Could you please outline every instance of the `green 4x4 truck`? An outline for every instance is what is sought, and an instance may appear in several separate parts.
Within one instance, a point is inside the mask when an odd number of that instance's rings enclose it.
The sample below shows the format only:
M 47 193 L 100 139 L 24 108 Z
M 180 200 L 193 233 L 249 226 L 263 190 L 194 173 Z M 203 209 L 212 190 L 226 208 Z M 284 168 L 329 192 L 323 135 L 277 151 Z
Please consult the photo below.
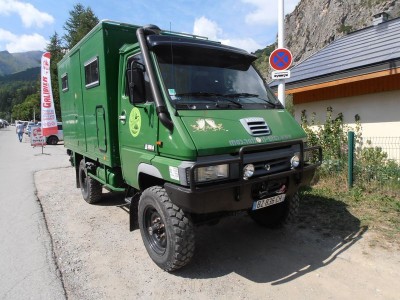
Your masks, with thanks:
M 294 216 L 299 200 L 297 193 L 300 186 L 309 184 L 317 167 L 322 161 L 321 147 L 306 147 L 306 133 L 279 102 L 252 65 L 256 57 L 243 50 L 227 46 L 196 36 L 161 30 L 153 25 L 142 27 L 103 20 L 58 63 L 59 85 L 64 131 L 64 142 L 76 172 L 76 183 L 88 204 L 101 200 L 102 187 L 112 191 L 123 191 L 130 206 L 130 218 L 131 230 L 139 226 L 143 241 L 152 260 L 165 271 L 173 271 L 187 264 L 193 256 L 195 245 L 194 226 L 203 223 L 213 223 L 222 217 L 240 211 L 246 212 L 258 223 L 265 226 L 277 226 Z M 312 164 L 308 159 L 309 155 L 315 158 Z

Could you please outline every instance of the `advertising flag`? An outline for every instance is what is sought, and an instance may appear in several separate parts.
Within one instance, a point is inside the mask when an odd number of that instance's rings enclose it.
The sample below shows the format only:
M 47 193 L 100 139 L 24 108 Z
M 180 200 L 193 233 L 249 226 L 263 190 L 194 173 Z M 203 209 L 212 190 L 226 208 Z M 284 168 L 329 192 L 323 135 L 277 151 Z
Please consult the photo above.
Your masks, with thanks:
M 50 54 L 51 53 L 47 52 L 43 54 L 41 61 L 41 116 L 42 136 L 49 136 L 58 133 L 57 122 L 53 97 L 51 85 L 50 64 Z

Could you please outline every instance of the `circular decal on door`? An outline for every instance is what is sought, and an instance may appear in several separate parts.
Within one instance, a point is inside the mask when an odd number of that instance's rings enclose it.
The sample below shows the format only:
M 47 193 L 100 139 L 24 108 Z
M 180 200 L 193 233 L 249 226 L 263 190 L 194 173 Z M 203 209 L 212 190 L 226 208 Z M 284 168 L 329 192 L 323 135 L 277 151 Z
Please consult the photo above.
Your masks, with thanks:
M 141 127 L 141 116 L 140 112 L 138 108 L 134 107 L 131 112 L 130 114 L 129 121 L 129 125 L 130 133 L 131 133 L 133 137 L 137 137 L 139 135 Z

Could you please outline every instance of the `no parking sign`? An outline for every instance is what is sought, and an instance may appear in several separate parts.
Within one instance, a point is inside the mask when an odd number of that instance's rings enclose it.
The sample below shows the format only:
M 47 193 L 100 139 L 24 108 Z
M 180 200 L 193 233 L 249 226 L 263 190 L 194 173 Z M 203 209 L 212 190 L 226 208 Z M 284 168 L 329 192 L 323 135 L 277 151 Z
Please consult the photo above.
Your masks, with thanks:
M 284 48 L 278 48 L 272 52 L 269 58 L 269 62 L 271 67 L 277 71 L 283 71 L 287 69 L 291 66 L 292 62 L 292 55 L 290 51 L 288 49 Z

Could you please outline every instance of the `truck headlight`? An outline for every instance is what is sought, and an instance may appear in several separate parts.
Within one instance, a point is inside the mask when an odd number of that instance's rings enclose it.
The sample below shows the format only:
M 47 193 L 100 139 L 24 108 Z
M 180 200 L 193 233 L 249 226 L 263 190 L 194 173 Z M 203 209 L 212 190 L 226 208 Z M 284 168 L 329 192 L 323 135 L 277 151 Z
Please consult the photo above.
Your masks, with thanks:
M 228 164 L 224 164 L 222 165 L 210 166 L 197 168 L 195 171 L 195 181 L 198 182 L 205 182 L 215 180 L 225 179 L 229 177 L 229 166 Z

